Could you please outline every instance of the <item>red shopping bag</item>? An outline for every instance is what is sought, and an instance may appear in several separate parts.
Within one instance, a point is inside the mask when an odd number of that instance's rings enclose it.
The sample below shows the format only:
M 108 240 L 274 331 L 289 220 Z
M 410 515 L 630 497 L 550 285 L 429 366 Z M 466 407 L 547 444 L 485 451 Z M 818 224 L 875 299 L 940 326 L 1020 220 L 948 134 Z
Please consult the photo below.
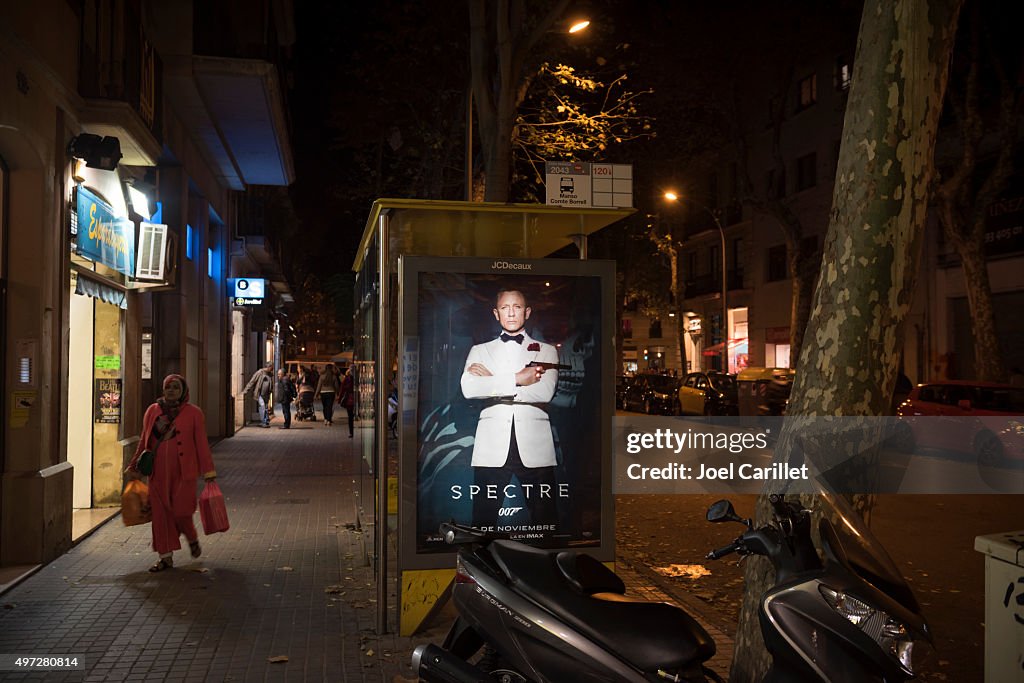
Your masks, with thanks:
M 221 490 L 215 480 L 205 483 L 199 502 L 202 526 L 206 535 L 227 531 L 229 527 L 225 501 Z

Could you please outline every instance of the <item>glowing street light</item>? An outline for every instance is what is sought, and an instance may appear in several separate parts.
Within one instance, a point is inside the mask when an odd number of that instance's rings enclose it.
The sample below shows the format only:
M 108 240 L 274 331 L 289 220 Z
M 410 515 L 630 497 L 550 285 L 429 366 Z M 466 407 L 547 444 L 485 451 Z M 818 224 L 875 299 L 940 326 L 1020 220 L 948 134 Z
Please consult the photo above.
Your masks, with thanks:
M 587 19 L 583 19 L 574 23 L 568 30 L 569 33 L 572 34 L 579 32 L 585 29 L 590 25 L 590 21 Z

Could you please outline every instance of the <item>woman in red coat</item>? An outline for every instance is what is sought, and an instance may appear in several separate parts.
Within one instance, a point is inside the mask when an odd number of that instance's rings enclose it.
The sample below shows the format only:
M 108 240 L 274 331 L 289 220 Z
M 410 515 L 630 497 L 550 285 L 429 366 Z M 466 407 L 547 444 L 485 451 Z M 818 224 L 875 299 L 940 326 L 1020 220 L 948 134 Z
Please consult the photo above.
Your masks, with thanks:
M 149 477 L 149 500 L 152 510 L 152 547 L 159 555 L 158 561 L 150 568 L 149 572 L 159 572 L 173 567 L 173 551 L 181 549 L 179 535 L 184 534 L 189 543 L 192 557 L 200 557 L 201 551 L 193 518 L 197 505 L 196 485 L 200 473 L 206 481 L 213 481 L 216 476 L 206 433 L 204 415 L 200 409 L 190 404 L 188 388 L 184 378 L 173 373 L 165 378 L 163 384 L 163 396 L 149 407 L 144 415 L 142 437 L 127 470 L 130 476 L 138 476 L 137 466 L 140 455 L 146 449 L 156 454 L 152 473 Z

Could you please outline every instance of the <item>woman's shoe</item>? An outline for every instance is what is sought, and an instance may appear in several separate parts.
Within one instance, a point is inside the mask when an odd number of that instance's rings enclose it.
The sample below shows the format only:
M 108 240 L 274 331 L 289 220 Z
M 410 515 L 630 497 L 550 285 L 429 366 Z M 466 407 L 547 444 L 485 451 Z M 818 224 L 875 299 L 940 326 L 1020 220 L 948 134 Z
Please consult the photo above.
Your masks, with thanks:
M 148 571 L 152 573 L 160 572 L 169 569 L 173 568 L 173 559 L 169 558 L 160 558 L 154 565 L 150 567 Z
M 190 550 L 192 558 L 199 558 L 202 552 L 200 544 L 198 539 L 189 543 Z

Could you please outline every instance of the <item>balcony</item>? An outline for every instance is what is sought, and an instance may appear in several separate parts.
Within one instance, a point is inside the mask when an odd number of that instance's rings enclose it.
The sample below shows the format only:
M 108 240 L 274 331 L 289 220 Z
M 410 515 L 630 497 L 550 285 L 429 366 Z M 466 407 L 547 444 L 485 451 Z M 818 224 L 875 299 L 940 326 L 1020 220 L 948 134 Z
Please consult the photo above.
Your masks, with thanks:
M 81 54 L 78 89 L 85 102 L 79 117 L 85 131 L 97 135 L 118 137 L 124 164 L 134 166 L 154 166 L 162 151 L 163 134 L 162 109 L 163 88 L 161 59 L 144 30 L 139 16 L 131 3 L 123 3 L 120 17 L 111 16 L 99 25 L 82 22 L 80 41 Z

